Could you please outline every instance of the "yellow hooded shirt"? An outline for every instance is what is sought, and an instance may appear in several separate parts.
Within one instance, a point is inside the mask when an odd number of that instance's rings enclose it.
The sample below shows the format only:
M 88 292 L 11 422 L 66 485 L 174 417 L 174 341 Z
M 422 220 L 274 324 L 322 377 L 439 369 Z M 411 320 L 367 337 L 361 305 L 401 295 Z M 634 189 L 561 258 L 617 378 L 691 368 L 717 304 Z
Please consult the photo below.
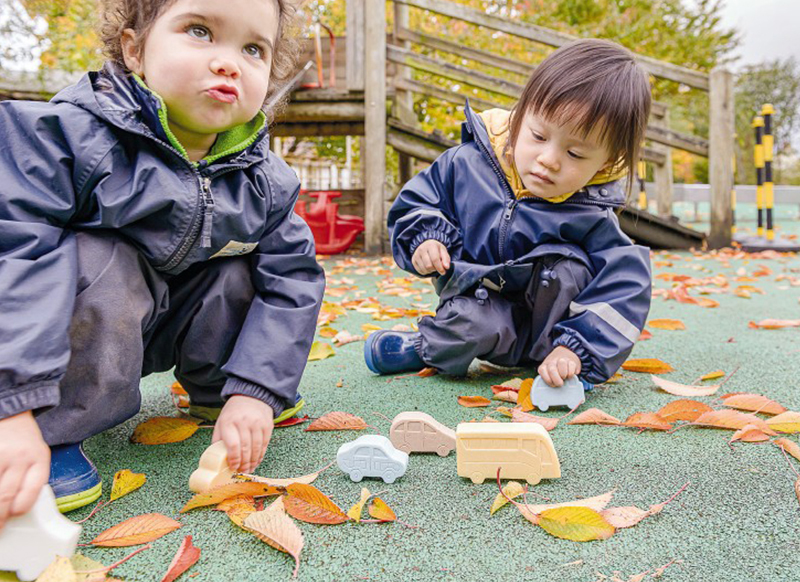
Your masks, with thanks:
M 509 123 L 511 115 L 509 111 L 498 108 L 494 108 L 478 114 L 486 127 L 491 145 L 516 198 L 521 199 L 527 197 L 535 196 L 526 189 L 516 169 L 513 159 L 513 155 L 510 148 L 506 150 L 509 134 Z M 626 174 L 623 170 L 615 173 L 610 173 L 606 170 L 600 170 L 586 185 L 601 184 L 620 179 Z M 571 197 L 576 192 L 572 192 L 556 197 L 543 199 L 553 203 L 560 203 Z

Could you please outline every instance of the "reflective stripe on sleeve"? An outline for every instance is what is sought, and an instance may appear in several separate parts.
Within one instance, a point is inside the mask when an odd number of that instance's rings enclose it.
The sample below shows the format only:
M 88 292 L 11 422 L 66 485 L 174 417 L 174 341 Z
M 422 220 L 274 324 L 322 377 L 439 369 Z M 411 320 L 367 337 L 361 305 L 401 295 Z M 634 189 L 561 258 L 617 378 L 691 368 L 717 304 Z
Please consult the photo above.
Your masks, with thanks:
M 418 209 L 396 220 L 394 224 L 398 224 L 420 215 L 435 216 L 440 218 L 455 228 L 455 226 L 445 217 L 443 213 L 437 210 L 429 209 Z
M 570 303 L 570 317 L 588 311 L 593 313 L 616 330 L 632 343 L 636 342 L 640 334 L 640 331 L 611 306 L 607 303 L 601 302 L 585 305 L 574 302 Z

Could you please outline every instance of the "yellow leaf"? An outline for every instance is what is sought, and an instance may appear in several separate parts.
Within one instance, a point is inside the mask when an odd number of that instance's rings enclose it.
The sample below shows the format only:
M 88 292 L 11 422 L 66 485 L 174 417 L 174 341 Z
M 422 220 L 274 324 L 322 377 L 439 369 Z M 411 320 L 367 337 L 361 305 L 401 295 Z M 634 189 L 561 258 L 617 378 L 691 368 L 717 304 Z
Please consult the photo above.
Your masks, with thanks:
M 396 515 L 394 512 L 384 501 L 377 497 L 375 497 L 370 503 L 368 510 L 370 516 L 381 521 L 396 521 Z
M 283 493 L 283 489 L 262 483 L 248 482 L 241 483 L 230 483 L 218 486 L 203 493 L 198 494 L 192 497 L 180 511 L 180 513 L 184 513 L 195 508 L 218 504 L 225 500 L 240 496 L 264 496 L 279 495 Z
M 674 368 L 668 364 L 657 359 L 631 359 L 622 364 L 622 368 L 628 371 L 639 372 L 643 372 L 653 374 L 666 373 L 674 371 Z
M 154 417 L 138 425 L 130 439 L 134 443 L 149 445 L 169 444 L 185 440 L 192 436 L 199 428 L 200 419 L 188 418 L 160 417 Z
M 252 497 L 242 496 L 227 500 L 217 506 L 217 509 L 223 510 L 232 522 L 240 528 L 245 529 L 244 522 L 248 516 L 256 511 L 254 501 Z
M 766 421 L 767 425 L 773 430 L 784 433 L 793 433 L 800 432 L 800 413 L 791 411 L 788 411 L 771 418 Z
M 329 326 L 324 326 L 319 329 L 318 334 L 322 337 L 330 339 L 334 338 L 338 332 L 338 331 L 333 328 Z
M 553 536 L 574 541 L 587 541 L 610 538 L 615 533 L 615 528 L 606 521 L 598 512 L 586 507 L 567 506 L 559 508 L 549 509 L 539 514 L 539 525 Z
M 774 439 L 773 443 L 781 448 L 793 456 L 800 462 L 800 445 L 786 438 Z
M 667 330 L 684 330 L 686 329 L 685 325 L 682 321 L 674 319 L 653 319 L 646 324 L 653 328 Z
M 533 378 L 528 378 L 523 381 L 520 386 L 517 401 L 523 412 L 531 412 L 534 408 L 531 399 L 531 391 L 533 383 Z
M 700 381 L 705 381 L 712 380 L 726 376 L 725 375 L 725 373 L 721 370 L 716 370 L 718 371 L 711 372 L 702 376 Z
M 141 487 L 146 481 L 146 476 L 143 474 L 134 473 L 126 469 L 117 472 L 114 476 L 110 501 L 113 501 Z
M 77 576 L 69 558 L 57 556 L 55 560 L 48 566 L 36 580 L 36 582 L 77 582 Z
M 323 342 L 315 341 L 313 343 L 309 354 L 308 361 L 313 361 L 322 360 L 332 356 L 335 354 L 333 347 L 329 344 Z
M 251 514 L 245 521 L 244 526 L 253 532 L 259 539 L 272 547 L 293 557 L 296 565 L 293 575 L 296 576 L 299 565 L 300 554 L 304 544 L 302 533 L 295 523 L 288 517 L 285 511 L 282 498 L 279 498 L 265 510 Z
M 501 489 L 505 493 L 505 497 L 502 493 L 498 493 L 490 509 L 490 515 L 492 515 L 502 507 L 508 503 L 506 497 L 513 499 L 524 493 L 524 488 L 518 481 L 510 481 Z
M 161 537 L 181 527 L 181 523 L 159 513 L 152 513 L 136 516 L 106 530 L 93 539 L 90 543 L 96 546 L 111 547 L 119 547 L 143 544 Z
M 361 518 L 362 511 L 365 504 L 371 495 L 368 489 L 362 487 L 360 500 L 355 504 L 348 510 L 347 515 L 356 522 L 360 522 Z

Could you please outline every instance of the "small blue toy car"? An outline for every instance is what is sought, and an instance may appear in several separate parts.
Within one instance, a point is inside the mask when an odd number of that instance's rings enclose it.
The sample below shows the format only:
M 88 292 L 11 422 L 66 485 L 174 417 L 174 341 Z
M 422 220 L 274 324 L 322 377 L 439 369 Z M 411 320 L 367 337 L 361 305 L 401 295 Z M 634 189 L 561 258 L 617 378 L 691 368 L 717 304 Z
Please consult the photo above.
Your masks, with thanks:
M 585 401 L 585 391 L 593 388 L 591 385 L 581 380 L 576 376 L 567 379 L 562 387 L 553 387 L 546 383 L 542 377 L 538 376 L 534 381 L 531 390 L 531 402 L 537 409 L 546 412 L 550 407 L 557 406 L 565 406 L 570 409 L 574 409 Z
M 343 444 L 337 452 L 337 465 L 355 482 L 359 482 L 365 477 L 381 477 L 385 483 L 392 483 L 398 478 L 404 475 L 406 471 L 409 457 L 407 453 L 397 450 L 388 438 L 380 435 L 365 435 L 351 442 Z

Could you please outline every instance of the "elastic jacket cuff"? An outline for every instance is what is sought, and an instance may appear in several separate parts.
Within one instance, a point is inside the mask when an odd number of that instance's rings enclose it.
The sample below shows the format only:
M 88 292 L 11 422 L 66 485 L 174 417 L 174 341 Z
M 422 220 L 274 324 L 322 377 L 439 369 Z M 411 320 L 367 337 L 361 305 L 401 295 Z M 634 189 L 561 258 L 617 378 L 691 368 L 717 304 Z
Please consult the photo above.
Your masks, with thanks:
M 34 411 L 51 408 L 58 405 L 60 401 L 60 391 L 57 381 L 48 380 L 15 387 L 10 391 L 0 394 L 0 420 L 28 411 Z
M 451 243 L 450 237 L 445 232 L 436 230 L 425 230 L 414 237 L 411 242 L 409 249 L 409 257 L 411 257 L 419 246 L 424 242 L 431 239 L 439 241 L 449 250 Z
M 237 377 L 232 376 L 227 379 L 222 391 L 222 397 L 227 398 L 233 395 L 242 395 L 255 398 L 267 404 L 273 409 L 275 419 L 286 409 L 286 401 L 277 396 L 264 387 L 260 385 L 252 383 Z
M 602 383 L 609 378 L 603 378 L 601 373 L 598 373 L 598 369 L 589 353 L 585 348 L 580 340 L 569 332 L 565 332 L 554 341 L 554 347 L 563 346 L 575 353 L 579 358 L 581 362 L 581 370 L 580 377 L 594 384 Z

